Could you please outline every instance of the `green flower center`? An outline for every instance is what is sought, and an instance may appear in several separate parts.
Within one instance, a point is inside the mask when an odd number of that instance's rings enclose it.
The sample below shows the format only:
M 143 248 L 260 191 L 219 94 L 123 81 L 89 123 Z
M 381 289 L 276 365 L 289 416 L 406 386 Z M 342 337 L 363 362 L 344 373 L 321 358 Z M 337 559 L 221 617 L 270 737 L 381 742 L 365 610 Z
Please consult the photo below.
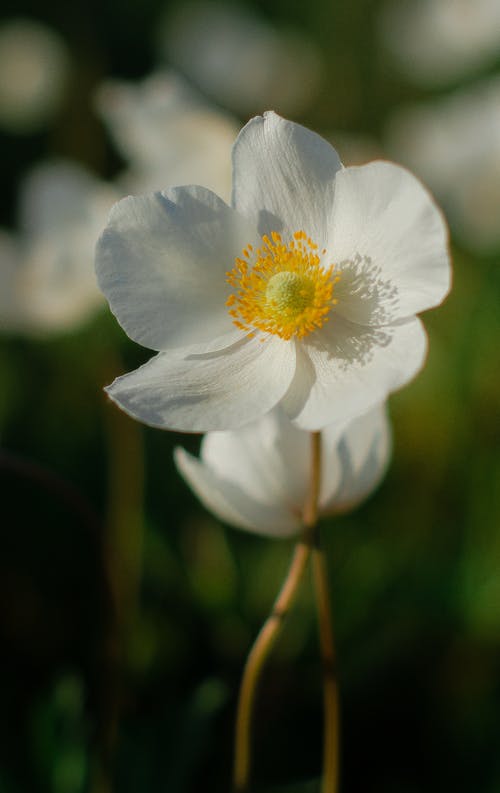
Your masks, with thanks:
M 315 286 L 311 278 L 304 275 L 288 271 L 283 271 L 275 274 L 269 280 L 265 292 L 266 306 L 269 316 L 295 318 L 302 314 L 306 308 L 313 304 L 315 295 Z

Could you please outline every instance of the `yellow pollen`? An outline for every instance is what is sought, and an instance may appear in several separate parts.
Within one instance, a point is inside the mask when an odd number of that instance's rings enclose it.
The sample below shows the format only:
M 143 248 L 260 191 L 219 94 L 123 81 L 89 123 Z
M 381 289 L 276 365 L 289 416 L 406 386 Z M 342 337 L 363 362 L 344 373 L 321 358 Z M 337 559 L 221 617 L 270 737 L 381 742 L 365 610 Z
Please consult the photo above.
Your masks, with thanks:
M 333 296 L 334 285 L 341 278 L 339 273 L 334 274 L 334 265 L 322 266 L 318 246 L 302 231 L 296 231 L 289 243 L 284 243 L 280 234 L 276 232 L 262 238 L 263 246 L 255 251 L 250 244 L 245 248 L 241 257 L 236 258 L 234 267 L 227 275 L 227 280 L 234 290 L 228 298 L 226 304 L 235 325 L 246 332 L 250 338 L 258 331 L 274 334 L 284 339 L 301 338 L 321 327 L 329 318 L 330 311 L 337 301 Z

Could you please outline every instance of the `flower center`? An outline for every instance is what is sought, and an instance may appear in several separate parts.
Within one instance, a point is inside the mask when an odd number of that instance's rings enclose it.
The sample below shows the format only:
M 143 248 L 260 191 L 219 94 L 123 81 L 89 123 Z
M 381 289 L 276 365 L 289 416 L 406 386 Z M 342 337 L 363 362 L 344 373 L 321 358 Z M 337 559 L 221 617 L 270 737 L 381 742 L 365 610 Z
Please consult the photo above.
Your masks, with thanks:
M 314 296 L 314 285 L 311 279 L 306 276 L 289 271 L 281 271 L 272 276 L 269 280 L 266 288 L 265 295 L 266 302 L 269 307 L 270 311 L 278 315 L 283 314 L 283 315 L 296 316 L 300 314 L 313 302 Z
M 227 280 L 234 290 L 226 302 L 234 323 L 237 327 L 246 331 L 249 337 L 254 337 L 256 329 L 288 340 L 293 337 L 302 338 L 328 321 L 331 309 L 337 301 L 333 296 L 334 285 L 339 280 L 340 274 L 333 276 L 334 264 L 324 268 L 321 263 L 318 247 L 303 231 L 296 231 L 289 243 L 284 243 L 280 234 L 272 232 L 270 237 L 262 236 L 263 246 L 255 252 L 251 244 L 243 251 L 243 258 L 236 258 L 234 267 L 227 275 Z

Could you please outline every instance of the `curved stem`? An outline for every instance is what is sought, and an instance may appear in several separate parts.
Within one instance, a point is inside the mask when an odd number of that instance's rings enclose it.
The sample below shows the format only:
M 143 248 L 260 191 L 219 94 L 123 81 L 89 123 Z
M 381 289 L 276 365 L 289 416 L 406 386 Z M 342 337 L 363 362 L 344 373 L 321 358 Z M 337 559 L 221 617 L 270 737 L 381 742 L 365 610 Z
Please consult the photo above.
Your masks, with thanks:
M 238 705 L 236 725 L 234 778 L 234 793 L 248 793 L 251 759 L 251 733 L 253 710 L 255 695 L 261 672 L 296 596 L 306 568 L 314 541 L 314 535 L 318 512 L 318 500 L 320 484 L 321 452 L 320 433 L 312 433 L 311 475 L 309 496 L 303 512 L 304 531 L 302 536 L 296 545 L 288 572 L 271 612 L 261 629 L 248 656 L 243 673 Z
M 291 608 L 307 565 L 311 549 L 310 543 L 302 539 L 295 547 L 289 570 L 272 610 L 261 629 L 249 654 L 244 668 L 239 698 L 236 725 L 234 780 L 234 793 L 247 793 L 249 780 L 251 747 L 251 727 L 255 694 L 261 671 L 282 627 L 284 620 Z
M 339 767 L 339 704 L 335 648 L 333 632 L 326 560 L 324 552 L 320 546 L 319 534 L 317 534 L 312 556 L 313 569 L 318 619 L 323 672 L 324 710 L 324 743 L 322 793 L 337 793 L 338 789 Z

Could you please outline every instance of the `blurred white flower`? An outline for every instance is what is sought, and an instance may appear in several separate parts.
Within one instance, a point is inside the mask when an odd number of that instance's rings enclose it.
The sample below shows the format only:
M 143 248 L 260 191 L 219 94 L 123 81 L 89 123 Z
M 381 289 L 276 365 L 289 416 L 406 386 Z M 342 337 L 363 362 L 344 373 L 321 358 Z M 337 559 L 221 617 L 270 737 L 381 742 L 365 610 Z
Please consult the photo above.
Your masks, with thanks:
M 93 265 L 95 241 L 113 202 L 118 196 L 110 186 L 101 182 L 79 165 L 62 161 L 42 164 L 32 171 L 22 185 L 18 236 L 0 248 L 2 279 L 9 273 L 9 293 L 0 304 L 0 323 L 4 329 L 29 333 L 46 333 L 69 329 L 86 320 L 103 302 L 101 293 L 97 287 Z
M 500 57 L 500 3 L 496 0 L 389 0 L 381 16 L 381 32 L 386 46 L 405 72 L 416 81 L 429 85 L 440 85 L 459 78 L 477 69 L 495 62 Z
M 468 246 L 480 251 L 486 251 L 500 245 L 500 79 L 496 76 L 464 90 L 458 91 L 446 98 L 400 108 L 388 123 L 385 136 L 385 148 L 389 155 L 398 159 L 417 173 L 435 193 L 444 206 L 456 237 Z
M 69 58 L 66 46 L 60 36 L 54 31 L 39 22 L 26 19 L 15 19 L 0 26 L 0 126 L 13 133 L 32 133 L 42 128 L 50 121 L 60 105 L 66 85 L 69 67 Z
M 199 460 L 180 448 L 175 449 L 175 461 L 180 472 L 205 506 L 223 521 L 240 528 L 271 536 L 284 537 L 298 533 L 302 524 L 302 514 L 309 490 L 311 451 L 311 435 L 293 426 L 280 409 L 275 409 L 259 420 L 238 431 L 212 432 L 205 435 L 202 442 Z M 384 404 L 345 424 L 330 425 L 322 431 L 322 456 L 319 510 L 321 515 L 344 512 L 351 509 L 368 496 L 379 483 L 387 469 L 391 448 L 391 434 Z
M 130 167 L 120 181 L 126 191 L 138 193 L 161 189 L 167 184 L 188 184 L 199 181 L 225 198 L 229 199 L 231 187 L 231 147 L 238 130 L 237 124 L 228 116 L 207 105 L 181 78 L 167 72 L 157 72 L 139 83 L 110 80 L 103 84 L 97 96 L 97 107 L 118 149 Z
M 248 8 L 226 2 L 205 2 L 201 1 L 180 4 L 165 19 L 160 45 L 168 60 L 207 94 L 224 106 L 245 116 L 273 107 L 283 114 L 298 114 L 313 101 L 319 89 L 322 71 L 322 65 L 319 53 L 313 42 L 300 32 L 274 28 Z
M 250 121 L 239 134 L 233 149 L 233 191 L 231 208 L 206 188 L 195 186 L 173 188 L 149 196 L 125 198 L 112 209 L 108 226 L 98 242 L 96 265 L 99 284 L 121 324 L 132 339 L 161 353 L 139 369 L 118 379 L 106 390 L 122 409 L 151 426 L 188 431 L 236 429 L 263 415 L 279 403 L 298 426 L 312 430 L 359 415 L 410 380 L 422 366 L 426 351 L 426 334 L 415 313 L 439 304 L 449 290 L 450 272 L 445 221 L 427 192 L 409 172 L 389 162 L 375 162 L 359 167 L 343 168 L 334 149 L 318 135 L 271 112 Z

